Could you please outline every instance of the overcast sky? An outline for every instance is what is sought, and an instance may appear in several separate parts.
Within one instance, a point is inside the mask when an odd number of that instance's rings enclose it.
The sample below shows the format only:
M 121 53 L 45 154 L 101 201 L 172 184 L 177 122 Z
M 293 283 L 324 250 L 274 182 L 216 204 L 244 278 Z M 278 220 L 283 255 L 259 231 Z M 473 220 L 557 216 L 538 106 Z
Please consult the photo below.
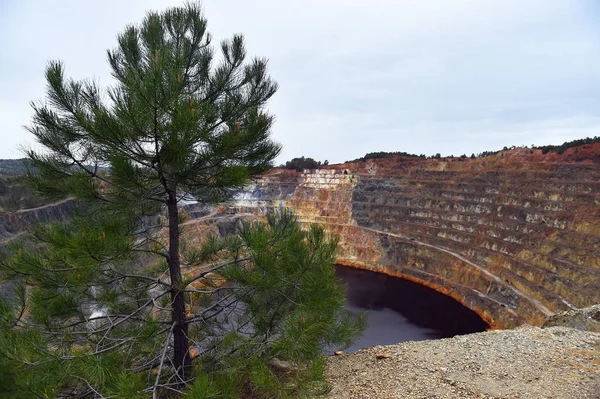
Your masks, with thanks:
M 205 0 L 204 7 L 209 29 L 217 41 L 239 32 L 245 35 L 249 54 L 269 58 L 271 75 L 281 86 L 268 108 L 278 117 L 272 135 L 285 146 L 279 162 L 303 155 L 336 163 L 376 151 L 403 151 L 420 154 L 461 155 L 514 145 L 555 144 L 582 137 L 600 135 L 600 1 L 589 0 Z M 104 85 L 112 84 L 105 52 L 116 45 L 116 35 L 127 23 L 140 22 L 146 9 L 161 9 L 184 2 L 160 0 L 0 0 L 0 158 L 20 158 L 19 144 L 32 144 L 32 137 L 23 127 L 31 118 L 30 101 L 45 97 L 44 67 L 49 59 L 63 60 L 69 77 L 94 78 Z

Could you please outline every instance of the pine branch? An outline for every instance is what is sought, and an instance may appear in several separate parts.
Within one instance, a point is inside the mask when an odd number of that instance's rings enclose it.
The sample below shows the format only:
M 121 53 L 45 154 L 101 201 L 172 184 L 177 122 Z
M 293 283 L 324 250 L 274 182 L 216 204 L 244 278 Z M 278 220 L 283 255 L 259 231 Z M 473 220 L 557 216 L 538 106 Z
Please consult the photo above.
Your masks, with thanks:
M 209 269 L 202 272 L 189 279 L 186 280 L 187 284 L 188 285 L 195 281 L 196 281 L 206 276 L 211 273 L 213 273 L 227 266 L 238 263 L 244 262 L 250 260 L 250 259 L 251 258 L 247 257 L 246 258 L 236 259 L 213 266 L 212 265 Z
M 164 347 L 161 358 L 158 368 L 154 385 L 152 391 L 153 399 L 158 399 L 158 392 L 157 390 L 159 386 L 160 377 L 162 372 L 164 362 L 166 354 L 170 344 L 170 340 L 173 333 L 173 330 L 175 326 L 175 323 L 173 323 L 167 335 L 165 342 Z

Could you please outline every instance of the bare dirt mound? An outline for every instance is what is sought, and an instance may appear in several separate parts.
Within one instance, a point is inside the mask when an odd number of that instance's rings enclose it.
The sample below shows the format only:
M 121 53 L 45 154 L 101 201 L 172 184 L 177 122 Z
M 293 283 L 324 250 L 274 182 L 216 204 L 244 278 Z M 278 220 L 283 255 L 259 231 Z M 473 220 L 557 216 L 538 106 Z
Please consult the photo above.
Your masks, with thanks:
M 561 327 L 555 327 L 544 329 L 526 326 L 514 330 L 492 331 L 433 341 L 408 342 L 392 346 L 375 347 L 344 355 L 331 357 L 329 361 L 329 376 L 333 389 L 329 397 L 333 399 L 364 398 L 437 398 L 441 399 L 460 398 L 485 398 L 492 399 L 541 398 L 568 399 L 600 397 L 600 334 Z

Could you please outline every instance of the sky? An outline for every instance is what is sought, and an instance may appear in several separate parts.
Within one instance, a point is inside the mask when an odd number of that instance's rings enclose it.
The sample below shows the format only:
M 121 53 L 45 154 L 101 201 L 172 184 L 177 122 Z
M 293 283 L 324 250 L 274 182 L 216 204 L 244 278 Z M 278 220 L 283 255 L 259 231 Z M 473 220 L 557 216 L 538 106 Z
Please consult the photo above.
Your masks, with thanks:
M 238 32 L 244 34 L 249 56 L 268 57 L 270 74 L 281 86 L 267 107 L 277 117 L 271 133 L 284 147 L 277 164 L 301 155 L 332 163 L 353 159 L 375 151 L 401 151 L 418 154 L 467 155 L 509 146 L 557 144 L 586 136 L 600 136 L 600 2 L 596 0 L 312 0 L 293 1 L 271 0 L 204 0 L 203 6 L 214 45 Z M 182 1 L 154 0 L 0 0 L 0 158 L 22 158 L 21 147 L 35 146 L 32 135 L 23 127 L 31 122 L 31 100 L 43 100 L 45 93 L 44 69 L 49 60 L 63 60 L 67 75 L 77 79 L 93 78 L 105 87 L 113 83 L 106 59 L 106 50 L 116 46 L 116 35 L 128 24 L 141 22 L 147 9 L 161 10 L 169 6 L 183 5 Z

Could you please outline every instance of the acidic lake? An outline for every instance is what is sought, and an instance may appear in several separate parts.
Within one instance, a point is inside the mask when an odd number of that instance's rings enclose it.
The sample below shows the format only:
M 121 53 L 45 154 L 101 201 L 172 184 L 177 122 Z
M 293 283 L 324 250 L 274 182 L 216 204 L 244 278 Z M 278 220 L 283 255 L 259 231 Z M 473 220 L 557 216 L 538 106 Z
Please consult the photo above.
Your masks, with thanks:
M 368 327 L 363 334 L 346 352 L 377 345 L 387 345 L 410 341 L 446 338 L 458 335 L 485 331 L 489 326 L 474 312 L 453 299 L 432 289 L 407 280 L 369 271 L 336 265 L 336 274 L 348 285 L 347 300 L 347 309 L 353 312 L 363 311 L 367 313 Z

